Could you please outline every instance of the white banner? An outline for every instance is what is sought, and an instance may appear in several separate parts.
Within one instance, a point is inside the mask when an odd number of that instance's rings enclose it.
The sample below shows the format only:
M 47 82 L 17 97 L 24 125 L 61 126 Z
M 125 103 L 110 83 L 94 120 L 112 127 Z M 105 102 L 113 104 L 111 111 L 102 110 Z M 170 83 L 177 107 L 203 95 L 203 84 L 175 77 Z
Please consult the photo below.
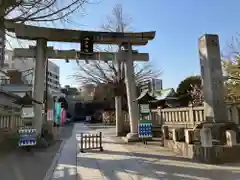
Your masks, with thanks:
M 53 114 L 53 110 L 48 110 L 47 115 L 47 120 L 49 121 L 53 121 L 54 119 Z

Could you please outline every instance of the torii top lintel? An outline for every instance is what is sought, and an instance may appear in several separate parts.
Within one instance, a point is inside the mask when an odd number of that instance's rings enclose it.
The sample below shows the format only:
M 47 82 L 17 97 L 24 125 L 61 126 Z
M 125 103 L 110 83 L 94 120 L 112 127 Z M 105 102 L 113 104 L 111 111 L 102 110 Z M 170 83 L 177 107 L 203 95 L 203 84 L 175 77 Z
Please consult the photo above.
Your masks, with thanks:
M 7 22 L 5 22 L 6 28 L 7 30 L 11 32 L 15 32 L 17 38 L 25 39 L 30 40 L 35 40 L 43 38 L 49 41 L 66 42 L 80 42 L 82 37 L 83 38 L 89 36 L 93 37 L 93 40 L 95 44 L 115 44 L 130 43 L 133 45 L 145 45 L 147 44 L 149 40 L 153 40 L 155 36 L 155 31 L 145 32 L 136 32 L 132 33 L 128 32 L 129 33 L 113 32 L 90 31 L 63 29 L 49 28 L 43 27 L 31 26 L 22 24 Z

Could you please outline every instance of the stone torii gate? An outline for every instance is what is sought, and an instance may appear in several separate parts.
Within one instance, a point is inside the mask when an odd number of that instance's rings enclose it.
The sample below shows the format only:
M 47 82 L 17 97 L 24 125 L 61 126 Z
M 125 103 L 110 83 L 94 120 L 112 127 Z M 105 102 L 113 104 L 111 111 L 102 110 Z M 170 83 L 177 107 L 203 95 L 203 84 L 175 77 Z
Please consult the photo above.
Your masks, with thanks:
M 102 32 L 88 31 L 74 30 L 60 29 L 39 27 L 31 26 L 21 24 L 5 23 L 6 27 L 8 31 L 15 33 L 17 38 L 29 40 L 36 40 L 37 42 L 36 49 L 31 51 L 27 50 L 28 53 L 24 50 L 27 53 L 22 55 L 25 57 L 36 57 L 35 68 L 34 85 L 33 98 L 43 103 L 44 80 L 45 68 L 47 58 L 62 58 L 66 59 L 74 56 L 74 60 L 77 54 L 78 59 L 98 60 L 103 58 L 103 62 L 109 59 L 105 56 L 109 54 L 100 53 L 96 53 L 92 52 L 88 53 L 69 51 L 55 51 L 52 49 L 47 48 L 47 41 L 68 42 L 72 42 L 79 43 L 85 38 L 91 38 L 95 44 L 112 44 L 124 46 L 126 50 L 126 52 L 117 53 L 117 56 L 119 56 L 120 60 L 124 60 L 126 77 L 125 81 L 126 85 L 127 95 L 130 123 L 130 132 L 127 136 L 127 139 L 130 141 L 138 139 L 138 119 L 139 121 L 137 104 L 134 100 L 136 99 L 136 88 L 134 75 L 134 71 L 133 60 L 142 60 L 140 59 L 148 60 L 148 54 L 137 54 L 133 53 L 132 49 L 132 45 L 138 46 L 147 44 L 149 40 L 153 40 L 155 36 L 155 32 L 124 33 L 114 32 Z M 36 104 L 34 109 L 36 118 L 34 122 L 37 129 L 39 133 L 42 125 L 42 107 Z M 20 50 L 16 48 L 16 56 L 18 56 Z

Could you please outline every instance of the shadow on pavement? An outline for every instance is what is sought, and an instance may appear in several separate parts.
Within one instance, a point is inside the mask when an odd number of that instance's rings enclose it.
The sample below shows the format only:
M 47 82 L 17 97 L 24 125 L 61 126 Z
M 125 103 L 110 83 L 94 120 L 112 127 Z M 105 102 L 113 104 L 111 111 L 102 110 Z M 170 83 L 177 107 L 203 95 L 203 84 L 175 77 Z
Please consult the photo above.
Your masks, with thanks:
M 182 161 L 182 159 L 170 157 L 159 157 L 159 159 L 151 160 L 140 157 L 144 155 L 135 154 L 135 156 L 126 156 L 126 153 L 123 157 L 122 152 L 112 151 L 107 151 L 103 152 L 99 152 L 82 154 L 78 155 L 81 167 L 93 170 L 100 168 L 101 172 L 107 179 L 116 180 L 126 179 L 127 180 L 137 176 L 140 180 L 139 176 L 142 178 L 151 178 L 154 180 L 165 178 L 165 180 L 177 180 L 181 179 L 188 180 L 237 180 L 237 178 L 240 178 L 240 171 L 236 172 L 231 170 L 212 168 L 212 166 L 204 166 L 204 164 L 200 164 Z M 96 154 L 99 156 L 96 159 Z M 123 174 L 125 177 L 121 177 Z M 113 158 L 109 157 L 115 157 Z
M 167 150 L 160 147 L 158 148 L 153 148 L 154 145 L 150 147 L 148 146 L 143 146 L 140 144 L 132 144 L 128 145 L 117 140 L 114 136 L 114 128 L 112 127 L 105 129 L 101 127 L 96 127 L 95 130 L 98 131 L 103 131 L 103 136 L 107 137 L 103 139 L 104 144 L 112 144 L 102 152 L 96 151 L 89 152 L 85 153 L 78 153 L 78 162 L 79 173 L 86 171 L 92 172 L 100 169 L 102 175 L 103 175 L 108 179 L 115 180 L 119 180 L 124 179 L 124 180 L 148 178 L 152 180 L 158 180 L 162 179 L 167 180 L 178 180 L 182 179 L 187 180 L 236 180 L 240 179 L 240 167 L 236 167 L 220 166 L 204 164 L 195 162 L 186 158 L 180 157 L 177 156 Z M 122 147 L 126 148 L 131 147 L 130 152 L 122 151 L 118 148 Z M 115 149 L 111 150 L 109 148 L 114 146 L 116 144 Z
M 185 161 L 190 162 L 190 160 L 186 158 L 182 157 L 162 155 L 152 154 L 139 153 L 135 152 L 129 152 L 129 155 L 133 157 L 149 158 L 160 159 L 158 160 L 163 159 L 165 159 L 179 161 Z M 104 154 L 108 154 L 115 155 L 123 156 L 127 153 L 126 152 L 114 151 L 104 150 L 104 151 L 100 153 Z
M 50 147 L 46 148 L 39 148 L 41 149 L 34 148 L 32 152 L 28 152 L 18 148 L 6 154 L 6 152 L 4 155 L 0 156 L 0 175 L 1 175 L 0 179 L 3 180 L 43 180 L 44 177 L 46 173 L 52 162 L 52 161 L 56 154 L 58 152 L 62 141 L 60 140 L 55 140 L 53 144 Z M 69 124 L 63 127 L 60 134 L 60 139 L 65 139 L 70 138 L 72 134 L 73 124 Z
M 46 172 L 51 164 L 52 160 L 54 157 L 60 146 L 61 142 L 62 141 L 56 141 L 54 145 L 40 152 L 41 151 L 33 152 L 28 152 L 21 150 L 12 151 L 12 152 L 7 155 L 3 157 L 0 157 L 0 168 L 1 180 L 34 180 L 42 180 L 45 175 Z
M 72 131 L 74 127 L 74 123 L 70 123 L 65 125 L 64 125 L 61 130 L 60 137 L 60 139 L 67 139 L 71 137 L 72 135 Z

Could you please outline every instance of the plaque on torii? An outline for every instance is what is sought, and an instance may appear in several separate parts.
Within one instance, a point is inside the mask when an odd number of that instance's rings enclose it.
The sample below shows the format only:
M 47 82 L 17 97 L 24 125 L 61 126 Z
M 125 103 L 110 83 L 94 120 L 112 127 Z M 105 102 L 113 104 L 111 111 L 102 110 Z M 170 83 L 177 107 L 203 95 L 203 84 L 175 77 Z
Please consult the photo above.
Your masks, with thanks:
M 86 54 L 88 55 L 92 55 L 93 53 L 93 37 L 89 36 L 86 36 L 82 38 L 81 43 L 81 52 Z

